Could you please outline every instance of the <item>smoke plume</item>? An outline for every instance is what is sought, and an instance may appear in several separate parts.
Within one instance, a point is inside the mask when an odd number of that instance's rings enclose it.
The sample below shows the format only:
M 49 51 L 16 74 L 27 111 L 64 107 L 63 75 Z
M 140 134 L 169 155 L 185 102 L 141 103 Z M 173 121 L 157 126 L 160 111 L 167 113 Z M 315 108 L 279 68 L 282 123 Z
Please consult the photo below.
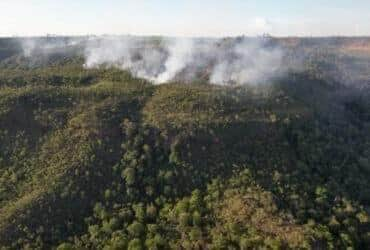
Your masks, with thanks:
M 232 38 L 226 39 L 186 38 L 139 37 L 129 36 L 101 36 L 99 37 L 88 37 L 76 39 L 23 39 L 22 46 L 25 56 L 31 56 L 37 53 L 44 55 L 67 47 L 80 46 L 85 60 L 84 67 L 88 68 L 105 67 L 117 67 L 131 72 L 134 76 L 147 79 L 156 84 L 168 82 L 173 80 L 189 82 L 195 80 L 200 76 L 212 83 L 224 85 L 229 84 L 257 84 L 268 80 L 285 71 L 282 61 L 284 54 L 283 50 L 277 46 L 271 46 L 262 38 Z
M 283 51 L 279 48 L 270 48 L 264 47 L 262 43 L 258 41 L 248 41 L 242 40 L 226 50 L 221 50 L 220 54 L 217 58 L 217 62 L 212 71 L 210 82 L 218 84 L 225 84 L 229 83 L 242 84 L 255 84 L 266 81 L 276 76 L 281 73 L 282 67 Z
M 103 37 L 96 39 L 90 39 L 87 43 L 85 53 L 86 60 L 85 67 L 114 66 L 131 71 L 135 76 L 145 78 L 156 83 L 162 83 L 177 79 L 188 81 L 193 79 L 201 72 L 205 72 L 209 74 L 209 82 L 216 84 L 251 84 L 258 83 L 269 79 L 282 72 L 282 64 L 283 52 L 281 48 L 275 47 L 270 48 L 264 45 L 263 39 L 248 39 L 242 38 L 237 40 L 217 39 L 164 38 L 148 39 L 133 37 Z

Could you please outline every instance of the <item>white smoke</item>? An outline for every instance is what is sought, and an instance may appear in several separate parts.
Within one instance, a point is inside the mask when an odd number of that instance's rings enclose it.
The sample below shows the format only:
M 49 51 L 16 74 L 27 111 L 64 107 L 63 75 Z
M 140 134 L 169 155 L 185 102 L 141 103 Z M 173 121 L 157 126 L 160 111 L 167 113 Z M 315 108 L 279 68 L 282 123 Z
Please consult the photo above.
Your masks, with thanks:
M 201 71 L 208 72 L 209 76 L 210 82 L 216 84 L 253 84 L 268 80 L 282 72 L 282 61 L 284 54 L 281 48 L 275 47 L 269 47 L 264 45 L 264 39 L 244 39 L 246 38 L 224 40 L 208 39 L 173 38 L 161 39 L 155 43 L 148 38 L 124 37 L 101 37 L 101 38 L 90 40 L 87 44 L 85 56 L 86 60 L 85 66 L 89 68 L 92 67 L 98 67 L 103 65 L 114 66 L 131 71 L 135 76 L 145 78 L 157 83 L 162 83 L 170 81 L 175 78 L 190 81 Z M 181 77 L 177 77 L 180 73 Z
M 24 55 L 24 56 L 28 57 L 32 56 L 32 55 L 35 50 L 37 45 L 37 41 L 34 39 L 25 39 L 24 41 L 23 39 L 21 44 Z
M 191 82 L 201 75 L 204 79 L 209 79 L 210 83 L 223 85 L 232 84 L 256 84 L 267 81 L 285 71 L 282 61 L 285 54 L 280 47 L 267 45 L 267 39 L 259 38 L 247 38 L 209 39 L 173 38 L 122 36 L 100 36 L 98 37 L 87 37 L 76 39 L 31 38 L 22 40 L 24 55 L 29 57 L 37 53 L 45 54 L 71 46 L 80 46 L 85 59 L 84 67 L 88 68 L 105 67 L 117 67 L 121 69 L 130 71 L 135 77 L 145 78 L 154 83 L 163 83 L 176 80 Z
M 103 66 L 113 66 L 128 70 L 135 76 L 148 79 L 156 83 L 162 83 L 173 79 L 178 72 L 185 68 L 187 64 L 191 61 L 193 40 L 184 38 L 180 39 L 176 39 L 172 38 L 152 40 L 148 38 L 128 37 L 101 37 L 90 39 L 87 43 L 85 51 L 85 59 L 86 57 L 85 67 L 89 68 Z
M 89 68 L 102 66 L 102 65 L 118 67 L 130 71 L 135 76 L 148 79 L 152 81 L 155 80 L 156 76 L 162 73 L 162 64 L 166 56 L 160 46 L 155 46 L 142 39 L 131 37 L 101 37 L 97 38 L 91 38 L 87 41 L 85 51 L 85 67 Z
M 264 47 L 262 42 L 256 41 L 249 41 L 243 40 L 234 45 L 228 50 L 221 50 L 217 58 L 217 62 L 213 69 L 210 79 L 211 82 L 217 84 L 226 84 L 230 83 L 241 84 L 255 84 L 266 81 L 276 76 L 282 72 L 283 66 L 282 68 L 283 51 L 279 48 L 272 48 Z
M 79 45 L 84 41 L 84 39 L 75 37 L 73 38 L 49 37 L 31 37 L 29 38 L 23 38 L 19 39 L 19 41 L 25 57 L 31 57 L 36 55 L 36 54 L 40 55 L 41 54 L 45 55 L 50 54 L 57 51 L 65 51 L 66 48 Z
M 164 70 L 161 74 L 157 76 L 155 80 L 157 83 L 161 83 L 166 82 L 171 80 L 192 61 L 193 53 L 193 48 L 194 44 L 193 39 L 180 38 L 182 39 L 172 39 L 168 48 L 168 52 L 169 54 L 164 65 Z

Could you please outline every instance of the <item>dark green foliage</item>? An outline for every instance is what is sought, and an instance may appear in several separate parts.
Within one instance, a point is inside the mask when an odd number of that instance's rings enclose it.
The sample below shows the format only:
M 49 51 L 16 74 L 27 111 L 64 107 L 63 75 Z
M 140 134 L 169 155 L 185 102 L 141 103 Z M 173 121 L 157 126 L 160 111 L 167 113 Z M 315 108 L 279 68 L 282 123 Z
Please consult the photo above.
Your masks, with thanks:
M 358 92 L 326 80 L 312 73 L 292 74 L 269 85 L 250 87 L 223 87 L 204 84 L 171 84 L 156 86 L 116 69 L 83 69 L 81 57 L 50 59 L 31 65 L 24 58 L 14 55 L 19 48 L 14 47 L 0 57 L 0 248 L 9 249 L 287 249 L 367 249 L 370 243 L 370 221 L 369 216 L 370 194 L 370 142 L 369 125 L 370 95 L 367 91 Z

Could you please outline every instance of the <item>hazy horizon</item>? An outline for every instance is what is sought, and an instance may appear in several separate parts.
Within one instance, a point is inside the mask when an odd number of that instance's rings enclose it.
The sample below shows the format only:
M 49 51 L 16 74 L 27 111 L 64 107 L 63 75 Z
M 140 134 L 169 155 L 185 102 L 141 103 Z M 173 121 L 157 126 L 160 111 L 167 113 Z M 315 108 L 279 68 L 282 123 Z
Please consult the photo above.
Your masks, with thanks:
M 139 37 L 148 38 L 152 37 L 171 38 L 177 38 L 200 39 L 212 39 L 235 38 L 239 37 L 254 38 L 269 37 L 281 39 L 290 38 L 313 38 L 311 39 L 319 38 L 317 39 L 324 38 L 322 39 L 329 38 L 366 38 L 366 39 L 370 38 L 370 35 L 335 35 L 317 36 L 309 35 L 311 36 L 300 35 L 282 36 L 274 35 L 269 33 L 265 33 L 256 35 L 250 35 L 240 34 L 220 36 L 180 36 L 172 35 L 174 36 L 168 35 L 154 35 L 148 34 L 144 35 L 128 34 L 83 34 L 79 35 L 71 34 L 72 35 L 66 34 L 52 34 L 46 33 L 48 34 L 32 35 L 0 35 L 0 38 L 21 38 L 19 39 L 26 38 L 24 39 L 31 38 L 54 38 L 52 37 L 61 38 L 73 38 L 96 37 Z
M 43 36 L 50 34 L 61 36 L 79 36 L 108 34 L 113 35 L 201 37 L 257 36 L 267 33 L 277 37 L 330 37 L 334 36 L 353 37 L 365 37 L 370 36 L 370 1 L 348 0 L 331 1 L 325 0 L 310 1 L 306 0 L 299 1 L 287 0 L 277 2 L 270 0 L 257 1 L 253 0 L 247 1 L 237 0 L 225 1 L 217 0 L 213 1 L 207 0 L 200 2 L 194 0 L 186 1 L 153 0 L 143 1 L 126 0 L 122 1 L 114 0 L 103 1 L 95 0 L 90 1 L 82 0 L 77 2 L 70 0 L 61 1 L 41 0 L 1 0 L 0 5 L 0 37 L 15 37 Z

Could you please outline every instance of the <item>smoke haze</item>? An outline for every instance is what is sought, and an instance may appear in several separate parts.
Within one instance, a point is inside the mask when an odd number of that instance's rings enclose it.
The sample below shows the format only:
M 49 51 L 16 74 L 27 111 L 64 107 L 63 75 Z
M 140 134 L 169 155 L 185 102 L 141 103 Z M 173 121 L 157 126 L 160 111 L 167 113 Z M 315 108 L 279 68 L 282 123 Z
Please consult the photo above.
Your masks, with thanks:
M 46 56 L 59 51 L 64 53 L 67 49 L 80 44 L 84 41 L 84 38 L 70 38 L 50 37 L 44 38 L 46 37 L 34 37 L 30 38 L 20 38 L 19 41 L 21 47 L 23 51 L 24 56 L 27 57 L 39 56 L 41 55 Z
M 257 84 L 267 81 L 283 73 L 288 69 L 283 64 L 284 51 L 281 47 L 268 45 L 265 38 L 247 38 L 243 37 L 230 39 L 182 38 L 165 38 L 159 37 L 151 38 L 128 36 L 100 36 L 94 37 L 59 39 L 23 39 L 21 43 L 25 57 L 30 57 L 36 54 L 44 56 L 72 46 L 79 46 L 85 61 L 84 67 L 88 68 L 109 67 L 115 67 L 130 71 L 135 77 L 144 78 L 156 84 L 174 81 L 181 81 L 190 82 L 196 79 L 201 74 L 206 75 L 210 83 L 222 85 L 232 84 L 236 85 L 249 84 Z
M 242 38 L 236 42 L 224 43 L 220 40 L 216 39 L 165 38 L 159 38 L 154 41 L 149 41 L 144 39 L 132 37 L 101 37 L 87 40 L 85 54 L 85 67 L 89 68 L 105 66 L 112 66 L 127 70 L 137 77 L 145 78 L 155 83 L 162 83 L 177 79 L 188 81 L 194 79 L 199 72 L 208 72 L 210 82 L 216 84 L 230 84 L 228 83 L 240 84 L 257 83 L 266 81 L 275 76 L 282 71 L 282 59 L 284 55 L 282 49 L 277 47 L 271 48 L 265 46 L 262 39 L 249 40 Z

